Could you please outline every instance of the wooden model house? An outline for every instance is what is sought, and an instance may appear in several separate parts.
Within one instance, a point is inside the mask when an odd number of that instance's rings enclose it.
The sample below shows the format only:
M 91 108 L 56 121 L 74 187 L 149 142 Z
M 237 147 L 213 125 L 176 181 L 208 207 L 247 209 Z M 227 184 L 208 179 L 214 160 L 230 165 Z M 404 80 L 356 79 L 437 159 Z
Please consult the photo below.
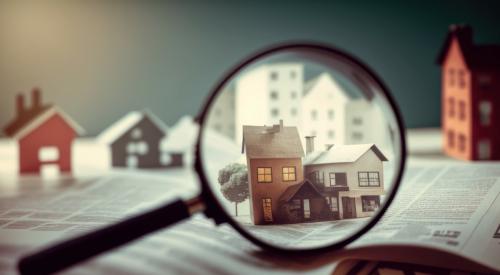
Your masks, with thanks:
M 110 146 L 112 167 L 143 168 L 158 168 L 170 165 L 161 161 L 160 154 L 160 143 L 166 134 L 167 128 L 155 115 L 148 111 L 135 111 L 129 113 L 109 127 L 99 135 L 98 140 Z
M 23 95 L 18 95 L 16 107 L 17 114 L 14 120 L 4 128 L 5 134 L 19 142 L 19 170 L 20 174 L 40 174 L 44 168 L 55 167 L 59 172 L 66 173 L 70 173 L 72 169 L 71 161 L 72 157 L 72 143 L 76 136 L 83 133 L 83 129 L 67 114 L 58 107 L 51 105 L 42 105 L 41 96 L 41 91 L 38 89 L 33 89 L 32 94 L 32 105 L 29 109 L 25 107 Z
M 360 144 L 358 145 L 335 145 L 323 151 L 308 151 L 304 161 L 304 167 L 306 178 L 312 182 L 325 198 L 326 201 L 329 206 L 330 214 L 334 219 L 358 218 L 371 216 L 380 207 L 380 195 L 384 195 L 383 170 L 383 161 L 388 161 L 375 144 Z M 313 137 L 308 137 L 308 144 L 313 143 Z M 309 148 L 315 148 L 312 146 L 306 146 Z
M 469 160 L 500 160 L 500 130 L 499 126 L 500 118 L 500 45 L 477 45 L 473 43 L 472 30 L 470 26 L 452 25 L 437 60 L 442 69 L 442 127 L 444 139 L 444 152 L 450 156 L 460 159 Z

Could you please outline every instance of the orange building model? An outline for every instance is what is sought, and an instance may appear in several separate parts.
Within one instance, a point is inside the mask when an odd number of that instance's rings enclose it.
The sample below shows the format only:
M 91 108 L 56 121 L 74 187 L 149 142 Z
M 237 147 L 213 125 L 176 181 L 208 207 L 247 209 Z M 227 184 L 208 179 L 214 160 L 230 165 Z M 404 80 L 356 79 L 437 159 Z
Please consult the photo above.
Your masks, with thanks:
M 471 26 L 462 25 L 451 25 L 447 37 L 436 62 L 442 67 L 442 127 L 444 139 L 444 151 L 447 155 L 464 160 L 500 160 L 500 45 L 474 45 Z

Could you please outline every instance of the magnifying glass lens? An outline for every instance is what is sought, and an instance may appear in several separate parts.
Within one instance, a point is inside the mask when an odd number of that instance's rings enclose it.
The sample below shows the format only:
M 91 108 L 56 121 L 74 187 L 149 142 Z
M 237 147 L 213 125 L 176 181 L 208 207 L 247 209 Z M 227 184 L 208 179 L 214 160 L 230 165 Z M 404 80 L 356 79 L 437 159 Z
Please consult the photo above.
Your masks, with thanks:
M 201 153 L 203 168 L 213 192 L 238 229 L 261 242 L 275 247 L 289 249 L 311 249 L 333 245 L 357 234 L 373 219 L 377 216 L 387 200 L 388 195 L 395 191 L 393 182 L 401 168 L 402 156 L 400 133 L 395 113 L 389 102 L 383 87 L 367 69 L 351 58 L 341 53 L 316 49 L 298 47 L 275 51 L 256 58 L 232 74 L 216 93 L 208 108 L 208 112 L 202 124 L 201 139 Z

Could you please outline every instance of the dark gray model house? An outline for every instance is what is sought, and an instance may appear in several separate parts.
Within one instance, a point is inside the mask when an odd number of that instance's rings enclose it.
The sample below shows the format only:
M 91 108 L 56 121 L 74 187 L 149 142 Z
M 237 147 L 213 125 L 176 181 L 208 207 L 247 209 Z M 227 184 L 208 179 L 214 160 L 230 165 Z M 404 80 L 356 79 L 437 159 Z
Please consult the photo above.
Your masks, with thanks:
M 160 143 L 167 133 L 167 127 L 162 121 L 149 111 L 134 111 L 129 113 L 106 129 L 99 135 L 98 140 L 109 145 L 111 156 L 111 163 L 113 167 L 144 168 L 157 168 L 169 166 L 169 163 L 165 163 L 161 157 L 160 148 Z

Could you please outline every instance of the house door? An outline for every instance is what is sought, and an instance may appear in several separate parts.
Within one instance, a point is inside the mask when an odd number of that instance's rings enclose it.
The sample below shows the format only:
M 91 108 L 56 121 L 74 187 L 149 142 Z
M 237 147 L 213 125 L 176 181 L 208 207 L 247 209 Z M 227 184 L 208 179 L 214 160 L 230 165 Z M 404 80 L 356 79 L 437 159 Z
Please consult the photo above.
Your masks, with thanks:
M 40 164 L 40 174 L 42 178 L 54 178 L 60 176 L 60 167 L 59 163 L 60 157 L 60 152 L 58 147 L 54 146 L 46 146 L 40 148 L 38 152 L 38 160 Z
M 263 208 L 263 213 L 264 221 L 267 222 L 271 222 L 273 221 L 272 210 L 272 205 L 271 198 L 264 198 L 263 200 L 262 198 Z
M 347 197 L 343 197 L 342 200 L 343 214 L 343 218 L 354 218 L 356 217 L 355 200 L 354 198 Z
M 127 158 L 127 167 L 130 168 L 137 168 L 138 164 L 138 157 L 134 155 L 129 155 Z
M 310 202 L 309 199 L 304 199 L 303 202 L 303 207 L 304 219 L 306 219 L 306 220 L 311 218 Z

